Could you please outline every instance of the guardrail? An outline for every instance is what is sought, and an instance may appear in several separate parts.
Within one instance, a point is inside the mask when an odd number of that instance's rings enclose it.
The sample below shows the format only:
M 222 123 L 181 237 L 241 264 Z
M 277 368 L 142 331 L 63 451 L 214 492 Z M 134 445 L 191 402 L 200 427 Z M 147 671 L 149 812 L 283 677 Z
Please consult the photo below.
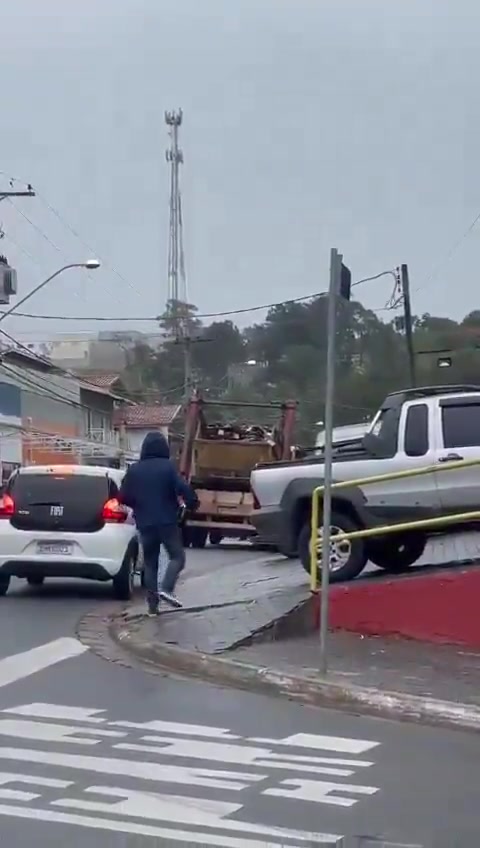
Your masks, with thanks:
M 360 530 L 336 534 L 334 540 L 338 541 L 392 534 L 408 530 L 433 528 L 470 520 L 480 520 L 480 510 L 463 513 L 455 513 L 440 517 L 386 525 Z M 436 472 L 443 472 L 463 469 L 471 467 L 480 466 L 480 459 L 447 462 L 443 465 L 433 465 L 401 471 L 348 480 L 332 484 L 331 491 L 355 486 L 363 486 L 379 482 L 423 476 Z M 318 536 L 320 509 L 320 499 L 325 487 L 319 486 L 314 489 L 312 495 L 311 529 L 310 544 L 310 587 L 312 592 L 318 592 L 318 555 L 321 542 Z

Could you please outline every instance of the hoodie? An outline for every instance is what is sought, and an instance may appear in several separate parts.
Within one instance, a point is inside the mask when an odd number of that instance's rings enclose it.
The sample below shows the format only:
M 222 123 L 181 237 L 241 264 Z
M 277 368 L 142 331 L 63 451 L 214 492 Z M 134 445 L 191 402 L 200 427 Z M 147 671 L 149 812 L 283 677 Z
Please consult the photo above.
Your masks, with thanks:
M 128 468 L 121 485 L 119 498 L 121 502 L 132 509 L 138 529 L 142 530 L 152 527 L 176 524 L 180 498 L 189 510 L 194 510 L 198 505 L 198 500 L 194 491 L 178 473 L 170 457 L 169 445 L 162 432 L 156 431 L 147 434 L 143 442 L 139 460 Z

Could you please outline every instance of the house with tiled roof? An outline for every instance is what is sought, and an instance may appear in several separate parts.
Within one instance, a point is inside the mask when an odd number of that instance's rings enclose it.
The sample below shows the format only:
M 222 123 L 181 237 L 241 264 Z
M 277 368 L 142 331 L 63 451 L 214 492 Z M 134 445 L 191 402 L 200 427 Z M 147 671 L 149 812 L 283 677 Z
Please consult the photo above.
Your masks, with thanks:
M 82 370 L 78 370 L 74 372 L 80 381 L 87 387 L 90 385 L 98 389 L 103 389 L 113 396 L 123 397 L 125 394 L 125 387 L 118 373 L 113 373 L 97 372 Z
M 171 426 L 180 414 L 182 408 L 181 404 L 166 404 L 156 403 L 154 404 L 139 404 L 126 406 L 116 410 L 114 420 L 115 426 L 119 431 L 123 431 L 124 437 L 132 452 L 139 452 L 145 435 L 152 430 L 160 430 L 168 440 Z

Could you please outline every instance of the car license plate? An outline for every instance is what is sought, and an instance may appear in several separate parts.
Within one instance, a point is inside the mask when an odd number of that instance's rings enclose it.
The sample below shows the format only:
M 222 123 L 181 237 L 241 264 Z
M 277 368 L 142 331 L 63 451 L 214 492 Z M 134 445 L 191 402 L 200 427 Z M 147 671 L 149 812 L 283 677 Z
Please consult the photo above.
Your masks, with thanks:
M 71 543 L 59 542 L 39 542 L 37 546 L 39 555 L 71 555 L 73 550 L 73 546 Z

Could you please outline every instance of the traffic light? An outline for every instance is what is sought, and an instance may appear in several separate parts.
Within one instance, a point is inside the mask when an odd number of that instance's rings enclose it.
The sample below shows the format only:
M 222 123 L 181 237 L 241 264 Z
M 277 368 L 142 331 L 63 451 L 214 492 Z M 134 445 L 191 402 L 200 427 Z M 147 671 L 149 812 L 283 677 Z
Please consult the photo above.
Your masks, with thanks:
M 10 296 L 17 294 L 17 271 L 10 266 L 5 256 L 0 255 L 0 304 L 9 304 Z
M 341 265 L 340 282 L 340 296 L 344 299 L 348 301 L 350 300 L 351 292 L 351 272 L 349 268 L 342 261 Z

